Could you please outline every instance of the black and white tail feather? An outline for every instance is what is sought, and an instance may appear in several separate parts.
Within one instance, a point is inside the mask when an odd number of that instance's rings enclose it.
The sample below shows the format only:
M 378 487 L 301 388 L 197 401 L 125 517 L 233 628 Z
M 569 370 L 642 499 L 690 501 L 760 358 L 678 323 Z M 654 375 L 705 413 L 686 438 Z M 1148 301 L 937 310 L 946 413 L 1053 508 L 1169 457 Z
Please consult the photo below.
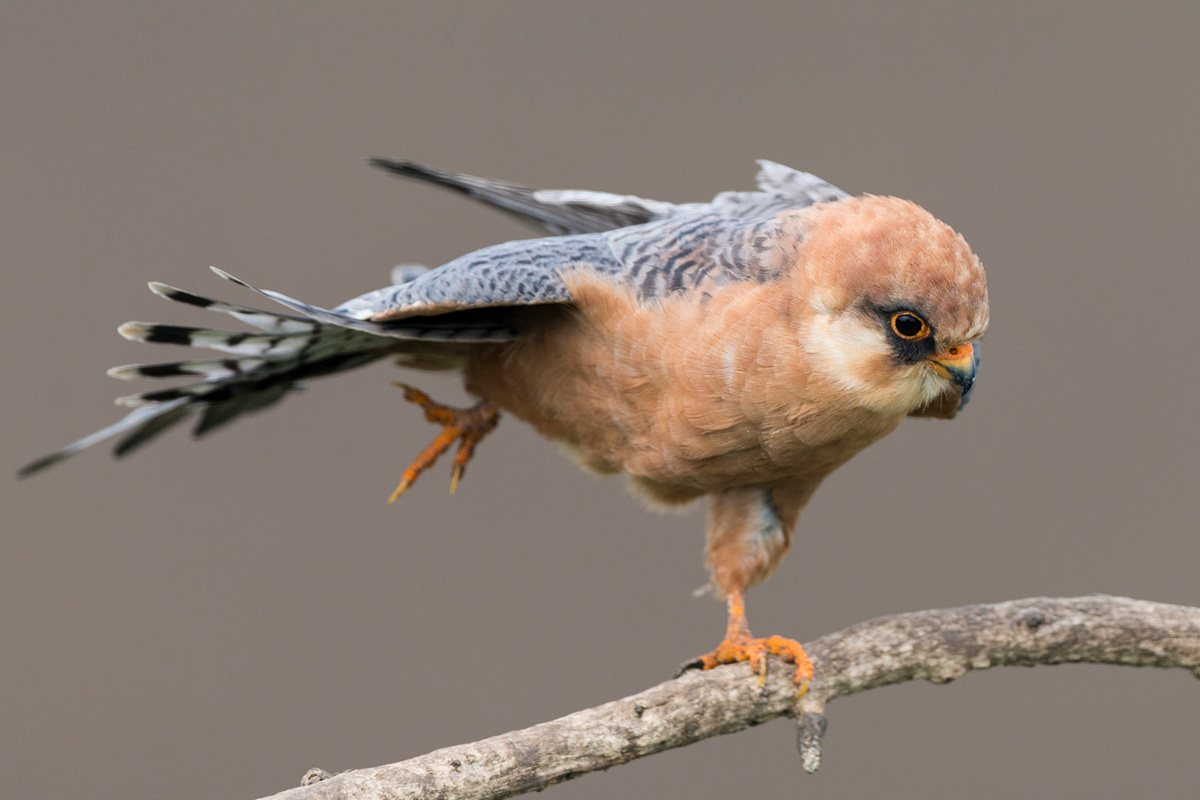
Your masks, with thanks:
M 386 324 L 360 320 L 299 302 L 281 294 L 257 289 L 225 272 L 212 268 L 218 275 L 273 299 L 299 314 L 279 313 L 215 300 L 157 282 L 148 284 L 154 294 L 170 300 L 223 313 L 262 332 L 237 331 L 128 321 L 117 329 L 122 336 L 132 341 L 187 345 L 228 353 L 229 357 L 119 366 L 107 371 L 118 379 L 192 377 L 202 381 L 120 397 L 116 404 L 133 408 L 123 419 L 21 468 L 17 474 L 25 478 L 101 441 L 124 435 L 113 449 L 116 456 L 124 456 L 195 413 L 201 414 L 192 434 L 200 437 L 246 413 L 273 405 L 310 378 L 321 377 L 356 368 L 392 354 L 404 355 L 404 342 L 440 343 L 506 341 L 519 335 L 516 329 L 494 318 L 426 317 Z M 410 265 L 397 269 L 393 277 L 410 280 L 425 272 L 421 267 Z

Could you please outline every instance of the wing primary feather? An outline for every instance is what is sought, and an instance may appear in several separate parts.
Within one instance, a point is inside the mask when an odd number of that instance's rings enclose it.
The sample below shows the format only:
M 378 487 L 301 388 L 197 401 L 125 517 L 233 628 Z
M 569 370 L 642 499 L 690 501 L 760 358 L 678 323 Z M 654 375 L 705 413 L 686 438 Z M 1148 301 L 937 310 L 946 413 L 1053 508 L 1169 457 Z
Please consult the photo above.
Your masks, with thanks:
M 506 181 L 485 179 L 458 172 L 443 169 L 412 160 L 394 160 L 381 157 L 371 157 L 367 160 L 370 165 L 398 175 L 431 183 L 469 196 L 473 196 L 495 203 L 524 195 L 532 195 L 536 188 Z
M 442 186 L 503 210 L 556 235 L 604 232 L 690 214 L 716 211 L 735 217 L 746 217 L 845 198 L 846 193 L 814 175 L 767 160 L 758 160 L 757 192 L 721 192 L 709 203 L 672 203 L 634 196 L 587 190 L 546 190 L 506 181 L 487 179 L 435 167 L 411 160 L 393 160 L 375 157 L 369 163 L 392 173 Z
M 397 161 L 373 156 L 369 161 L 371 165 L 400 176 L 411 178 L 433 184 L 468 196 L 510 214 L 526 224 L 531 224 L 556 235 L 585 232 L 572 224 L 557 208 L 538 202 L 535 198 L 536 188 L 507 181 L 486 179 L 438 168 L 415 161 L 405 160 Z
M 567 235 L 600 232 L 642 223 L 673 214 L 679 207 L 669 203 L 630 196 L 588 191 L 550 191 L 508 181 L 488 179 L 443 169 L 410 160 L 393 160 L 372 156 L 370 164 L 395 174 L 434 184 L 468 196 L 499 209 L 554 235 Z

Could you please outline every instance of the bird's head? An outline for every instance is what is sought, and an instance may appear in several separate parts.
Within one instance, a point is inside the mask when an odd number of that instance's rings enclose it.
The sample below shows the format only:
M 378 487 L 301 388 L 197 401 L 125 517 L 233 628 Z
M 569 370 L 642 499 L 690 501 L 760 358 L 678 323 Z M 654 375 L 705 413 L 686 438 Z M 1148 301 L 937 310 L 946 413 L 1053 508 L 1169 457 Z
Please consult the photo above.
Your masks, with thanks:
M 887 413 L 952 417 L 967 401 L 979 362 L 978 339 L 986 332 L 989 316 L 985 274 L 978 259 L 960 235 L 915 204 L 901 199 L 866 195 L 808 208 L 803 217 L 803 242 L 798 252 L 804 268 L 797 270 L 798 297 L 805 297 L 813 313 L 802 339 L 813 367 L 853 402 Z

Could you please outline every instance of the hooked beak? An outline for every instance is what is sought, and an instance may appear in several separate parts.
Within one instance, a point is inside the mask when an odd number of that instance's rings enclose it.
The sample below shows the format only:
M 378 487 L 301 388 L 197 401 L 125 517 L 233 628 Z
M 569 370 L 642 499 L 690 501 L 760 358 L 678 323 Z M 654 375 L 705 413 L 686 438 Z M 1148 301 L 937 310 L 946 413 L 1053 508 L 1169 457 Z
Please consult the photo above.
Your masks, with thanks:
M 980 360 L 978 343 L 967 343 L 953 346 L 928 358 L 935 370 L 940 376 L 951 381 L 958 387 L 961 397 L 959 408 L 965 406 L 972 390 Z

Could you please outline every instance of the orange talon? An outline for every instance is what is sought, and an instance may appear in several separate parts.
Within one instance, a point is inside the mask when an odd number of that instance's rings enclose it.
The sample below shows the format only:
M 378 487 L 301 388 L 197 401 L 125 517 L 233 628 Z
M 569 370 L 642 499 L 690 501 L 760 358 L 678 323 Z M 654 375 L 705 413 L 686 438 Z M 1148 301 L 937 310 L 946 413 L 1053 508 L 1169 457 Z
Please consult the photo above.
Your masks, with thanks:
M 454 461 L 450 490 L 453 495 L 477 444 L 498 424 L 499 412 L 484 400 L 469 409 L 460 409 L 436 403 L 429 396 L 417 389 L 402 383 L 393 383 L 404 390 L 405 399 L 421 406 L 428 421 L 442 425 L 443 429 L 430 445 L 423 450 L 403 474 L 399 484 L 387 501 L 391 504 L 411 486 L 419 475 L 434 464 L 438 457 L 448 450 L 456 440 L 460 442 Z
M 813 675 L 813 667 L 802 646 L 798 641 L 779 636 L 755 639 L 751 635 L 745 613 L 743 597 L 740 593 L 732 593 L 728 596 L 729 618 L 726 635 L 717 648 L 699 659 L 703 670 L 710 670 L 721 664 L 749 661 L 751 668 L 759 674 L 759 686 L 765 682 L 766 666 L 763 655 L 778 655 L 784 662 L 796 663 L 795 684 L 803 684 L 799 694 L 804 694 Z

